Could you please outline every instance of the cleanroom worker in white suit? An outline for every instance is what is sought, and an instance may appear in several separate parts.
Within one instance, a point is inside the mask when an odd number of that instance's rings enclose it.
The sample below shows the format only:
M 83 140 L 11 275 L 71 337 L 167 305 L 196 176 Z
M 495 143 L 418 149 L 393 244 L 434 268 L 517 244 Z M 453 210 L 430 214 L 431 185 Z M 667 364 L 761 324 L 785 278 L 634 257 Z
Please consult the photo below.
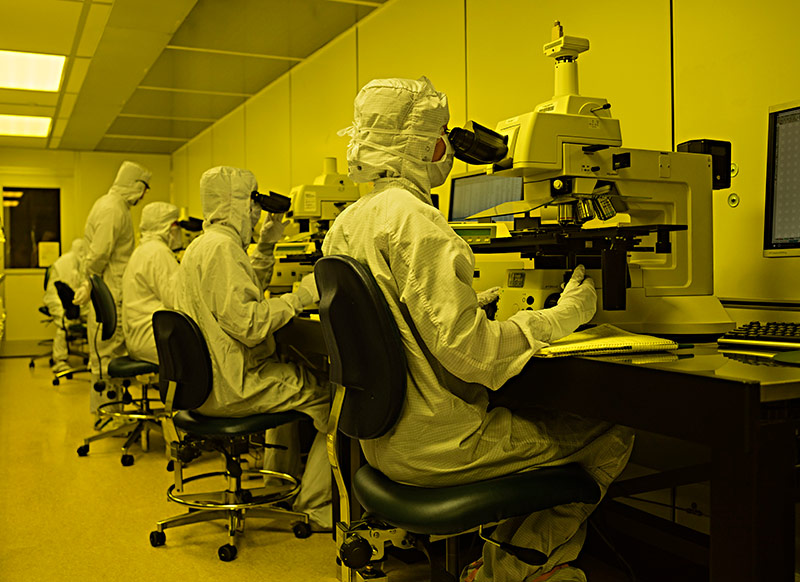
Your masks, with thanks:
M 124 160 L 109 191 L 95 202 L 85 222 L 84 237 L 88 246 L 86 256 L 82 264 L 82 284 L 76 291 L 74 302 L 79 305 L 87 304 L 90 299 L 91 284 L 89 278 L 92 274 L 100 276 L 108 287 L 116 303 L 117 317 L 121 313 L 122 283 L 123 272 L 134 249 L 134 236 L 130 208 L 138 203 L 149 188 L 151 172 L 138 164 Z M 88 335 L 91 370 L 94 384 L 102 374 L 107 388 L 102 394 L 90 388 L 90 410 L 96 415 L 98 407 L 119 397 L 120 390 L 112 391 L 108 389 L 113 383 L 107 377 L 107 367 L 110 360 L 126 355 L 122 329 L 119 320 L 114 334 L 107 342 L 100 339 L 94 309 L 91 308 L 88 320 Z M 116 392 L 114 399 L 109 398 L 109 392 Z M 93 344 L 97 337 L 97 351 Z M 96 427 L 101 426 L 97 418 Z
M 582 266 L 576 268 L 558 303 L 551 309 L 519 312 L 506 321 L 488 320 L 472 287 L 474 258 L 469 245 L 454 232 L 442 214 L 431 203 L 431 188 L 442 184 L 450 171 L 454 155 L 444 132 L 449 119 L 447 98 L 424 79 L 378 79 L 367 84 L 355 98 L 354 124 L 344 132 L 352 136 L 347 153 L 350 178 L 357 182 L 374 181 L 374 189 L 339 215 L 324 240 L 323 254 L 348 254 L 369 268 L 387 300 L 405 343 L 408 372 L 407 398 L 396 427 L 381 438 L 361 442 L 367 461 L 392 479 L 420 486 L 442 486 L 476 481 L 540 467 L 578 462 L 596 479 L 603 492 L 624 468 L 633 445 L 630 430 L 551 411 L 533 410 L 518 414 L 502 407 L 489 408 L 489 394 L 518 373 L 537 350 L 589 321 L 595 312 L 596 292 Z M 566 564 L 576 558 L 585 538 L 586 519 L 595 506 L 575 503 L 502 523 L 493 537 L 544 552 L 550 558 L 543 567 L 530 566 L 494 546 L 485 543 L 482 559 L 466 568 L 461 580 L 504 582 L 541 581 L 585 581 L 583 572 Z
M 55 284 L 58 280 L 64 283 L 74 291 L 79 287 L 82 281 L 80 277 L 80 263 L 85 253 L 86 244 L 83 238 L 73 240 L 70 250 L 59 257 L 50 267 L 48 281 L 43 300 L 53 318 L 56 328 L 52 350 L 52 358 L 54 362 L 52 369 L 55 373 L 67 370 L 71 367 L 67 361 L 69 356 L 66 334 L 62 322 L 64 311 L 63 305 L 58 295 Z
M 275 260 L 273 255 L 274 245 L 281 238 L 284 226 L 279 215 L 268 214 L 261 229 L 258 244 L 250 258 L 245 250 L 251 242 L 252 231 L 261 216 L 261 207 L 250 199 L 258 186 L 254 175 L 249 171 L 231 167 L 216 167 L 205 172 L 199 181 L 204 217 L 203 234 L 194 240 L 185 251 L 176 279 L 175 308 L 194 319 L 205 336 L 212 360 L 214 385 L 210 397 L 197 411 L 208 416 L 236 417 L 260 413 L 294 410 L 308 414 L 318 431 L 308 456 L 300 490 L 294 504 L 294 510 L 307 512 L 316 526 L 331 527 L 331 479 L 326 453 L 325 434 L 330 407 L 330 390 L 304 367 L 278 357 L 273 334 L 306 307 L 319 300 L 313 275 L 303 279 L 297 291 L 266 299 L 265 291 L 271 277 Z
M 139 227 L 141 244 L 134 250 L 124 272 L 122 292 L 122 324 L 126 347 L 130 357 L 158 364 L 158 359 L 152 325 L 153 312 L 171 307 L 174 288 L 173 278 L 180 266 L 173 251 L 182 247 L 181 230 L 177 223 L 179 216 L 178 207 L 166 202 L 152 202 L 143 208 Z

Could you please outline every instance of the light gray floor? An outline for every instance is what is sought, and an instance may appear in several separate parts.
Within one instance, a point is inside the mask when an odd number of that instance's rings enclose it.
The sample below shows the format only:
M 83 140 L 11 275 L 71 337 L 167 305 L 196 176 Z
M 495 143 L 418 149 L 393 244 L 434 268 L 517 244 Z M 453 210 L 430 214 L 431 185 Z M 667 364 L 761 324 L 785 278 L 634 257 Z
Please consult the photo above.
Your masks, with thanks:
M 154 438 L 148 454 L 134 446 L 135 465 L 126 468 L 120 464 L 121 438 L 93 442 L 89 456 L 79 459 L 75 450 L 92 431 L 88 405 L 89 383 L 86 375 L 55 387 L 45 361 L 30 371 L 27 358 L 0 359 L 0 581 L 56 581 L 69 580 L 113 582 L 179 581 L 184 582 L 227 580 L 283 582 L 304 581 L 332 582 L 336 581 L 335 547 L 329 534 L 315 534 L 304 540 L 296 539 L 282 523 L 250 520 L 236 560 L 225 564 L 217 558 L 217 548 L 228 540 L 222 522 L 196 524 L 167 531 L 167 545 L 152 549 L 147 538 L 156 520 L 184 512 L 184 508 L 166 500 L 166 489 L 172 482 L 160 438 Z M 392 577 L 393 581 L 421 579 L 408 571 Z M 220 463 L 214 457 L 204 462 L 215 466 Z

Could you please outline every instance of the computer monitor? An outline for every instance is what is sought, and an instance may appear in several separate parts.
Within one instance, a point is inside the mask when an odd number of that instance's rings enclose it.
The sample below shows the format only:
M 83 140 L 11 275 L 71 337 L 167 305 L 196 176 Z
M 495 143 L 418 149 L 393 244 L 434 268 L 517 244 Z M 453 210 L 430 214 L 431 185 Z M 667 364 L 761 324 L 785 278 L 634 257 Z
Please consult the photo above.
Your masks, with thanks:
M 800 256 L 800 101 L 788 104 L 771 107 L 769 113 L 766 193 L 765 202 L 764 257 Z
M 506 202 L 523 200 L 523 177 L 512 177 L 489 175 L 482 173 L 452 177 L 451 181 L 450 200 L 448 218 L 449 222 L 460 222 L 477 213 Z M 513 215 L 493 216 L 492 221 L 513 221 Z

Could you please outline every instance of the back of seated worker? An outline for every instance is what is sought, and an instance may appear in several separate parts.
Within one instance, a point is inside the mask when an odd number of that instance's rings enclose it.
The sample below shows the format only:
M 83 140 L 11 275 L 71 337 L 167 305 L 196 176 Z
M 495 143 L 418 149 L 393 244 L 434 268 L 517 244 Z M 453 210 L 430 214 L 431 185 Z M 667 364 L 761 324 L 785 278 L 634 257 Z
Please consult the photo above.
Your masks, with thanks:
M 361 442 L 367 461 L 392 479 L 414 485 L 436 487 L 483 480 L 525 470 L 578 462 L 594 477 L 604 492 L 625 466 L 634 441 L 628 429 L 543 409 L 515 411 L 499 407 L 489 409 L 489 393 L 519 373 L 536 350 L 571 332 L 593 317 L 596 301 L 595 285 L 579 265 L 555 307 L 537 311 L 521 311 L 506 321 L 488 320 L 472 287 L 474 258 L 469 245 L 452 230 L 445 218 L 431 203 L 431 188 L 443 184 L 452 167 L 453 153 L 445 132 L 449 117 L 447 98 L 424 79 L 378 79 L 367 84 L 357 95 L 347 154 L 350 178 L 356 182 L 374 182 L 374 189 L 339 215 L 322 243 L 323 255 L 342 254 L 352 256 L 370 269 L 387 301 L 405 344 L 408 372 L 406 401 L 396 426 L 382 438 Z M 566 564 L 577 557 L 585 537 L 586 521 L 594 506 L 574 503 L 503 522 L 492 537 L 546 553 L 550 560 L 542 567 L 529 566 L 491 544 L 484 544 L 483 559 L 465 568 L 461 580 L 502 582 L 586 580 L 583 571 Z
M 312 275 L 304 278 L 296 292 L 269 299 L 265 299 L 265 289 L 271 278 L 275 260 L 273 254 L 275 243 L 281 238 L 284 227 L 280 215 L 267 215 L 261 230 L 259 240 L 251 257 L 245 250 L 251 242 L 252 232 L 263 211 L 250 197 L 258 186 L 254 175 L 246 170 L 230 167 L 216 167 L 205 172 L 199 183 L 204 217 L 203 234 L 195 239 L 186 250 L 176 278 L 174 303 L 176 309 L 186 313 L 196 321 L 207 341 L 212 361 L 214 386 L 208 400 L 198 411 L 204 415 L 232 417 L 295 410 L 305 413 L 313 420 L 317 433 L 308 456 L 301 487 L 294 504 L 294 510 L 308 512 L 314 524 L 327 529 L 331 527 L 331 479 L 326 453 L 325 434 L 330 407 L 330 393 L 328 387 L 303 366 L 281 359 L 275 352 L 276 346 L 273 334 L 306 307 L 319 300 Z
M 52 358 L 54 362 L 52 369 L 56 373 L 67 370 L 71 367 L 67 361 L 69 356 L 66 334 L 62 324 L 68 325 L 69 321 L 62 321 L 64 314 L 64 309 L 56 289 L 55 282 L 60 281 L 66 284 L 75 291 L 82 282 L 80 275 L 80 263 L 86 253 L 86 242 L 82 237 L 73 241 L 70 250 L 62 255 L 51 265 L 48 281 L 43 300 L 53 318 L 56 329 L 53 341 Z M 88 309 L 81 309 L 84 315 Z
M 131 358 L 158 364 L 158 359 L 152 327 L 152 316 L 155 311 L 171 307 L 174 284 L 172 280 L 178 269 L 178 262 L 173 250 L 181 247 L 181 231 L 178 225 L 179 211 L 175 205 L 164 202 L 153 202 L 143 208 L 140 223 L 140 244 L 133 252 L 125 268 L 122 281 L 122 324 L 126 347 Z

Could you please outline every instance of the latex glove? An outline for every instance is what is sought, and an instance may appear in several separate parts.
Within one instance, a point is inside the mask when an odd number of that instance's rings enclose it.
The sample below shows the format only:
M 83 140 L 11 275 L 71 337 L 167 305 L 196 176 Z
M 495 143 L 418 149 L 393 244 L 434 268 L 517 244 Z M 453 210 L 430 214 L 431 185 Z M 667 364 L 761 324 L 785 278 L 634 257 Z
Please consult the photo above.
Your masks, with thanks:
M 78 288 L 74 295 L 73 302 L 76 305 L 81 306 L 85 305 L 89 302 L 91 295 L 91 283 L 87 280 L 82 283 Z
M 259 246 L 266 245 L 272 245 L 282 239 L 286 224 L 283 220 L 283 213 L 273 214 L 275 213 L 268 213 L 263 223 L 260 231 Z
M 585 268 L 580 264 L 574 271 L 569 281 L 563 290 L 556 306 L 536 311 L 523 311 L 512 317 L 538 340 L 552 342 L 572 333 L 578 326 L 590 321 L 596 311 L 597 296 L 593 280 L 585 275 Z
M 499 298 L 499 293 L 500 287 L 492 287 L 492 288 L 482 291 L 477 294 L 477 301 L 479 307 L 483 307 L 495 301 Z
M 319 299 L 319 295 L 313 273 L 311 273 L 304 276 L 301 280 L 298 289 L 294 292 L 300 299 L 303 307 L 307 307 L 313 304 L 318 303 Z

